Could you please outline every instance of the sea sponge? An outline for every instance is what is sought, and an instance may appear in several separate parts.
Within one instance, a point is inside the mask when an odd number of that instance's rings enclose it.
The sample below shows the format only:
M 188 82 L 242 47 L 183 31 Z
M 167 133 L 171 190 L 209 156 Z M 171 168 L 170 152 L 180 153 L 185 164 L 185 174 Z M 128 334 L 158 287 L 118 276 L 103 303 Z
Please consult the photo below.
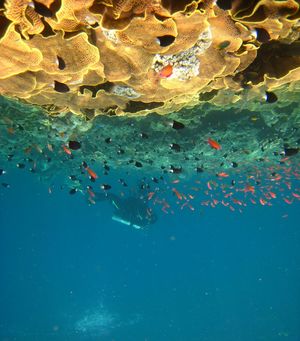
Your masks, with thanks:
M 143 115 L 153 112 L 164 114 L 205 101 L 224 106 L 238 105 L 244 98 L 244 93 L 260 100 L 265 90 L 289 89 L 289 84 L 298 82 L 300 70 L 299 26 L 299 2 L 295 0 L 276 1 L 270 0 L 234 1 L 230 9 L 218 7 L 221 2 L 210 0 L 185 0 L 180 2 L 173 0 L 79 0 L 33 0 L 6 0 L 0 9 L 0 95 L 24 99 L 29 103 L 44 107 L 51 115 L 64 109 L 89 118 L 99 115 Z

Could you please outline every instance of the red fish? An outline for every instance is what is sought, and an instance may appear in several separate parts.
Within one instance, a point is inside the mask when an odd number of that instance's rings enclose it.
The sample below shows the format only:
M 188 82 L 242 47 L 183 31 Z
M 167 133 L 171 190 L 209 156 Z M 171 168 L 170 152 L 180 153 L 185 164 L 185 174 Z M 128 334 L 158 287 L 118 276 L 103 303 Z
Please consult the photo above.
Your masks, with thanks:
M 170 64 L 169 64 L 165 66 L 160 70 L 159 74 L 161 78 L 167 78 L 171 76 L 173 72 L 173 66 Z
M 155 193 L 156 192 L 149 192 L 148 195 L 148 200 L 151 200 L 153 196 Z
M 172 188 L 172 190 L 175 194 L 179 200 L 182 200 L 182 195 L 174 188 Z
M 72 154 L 71 150 L 64 145 L 62 145 L 62 147 L 66 154 L 71 155 Z
M 86 167 L 86 169 L 89 174 L 93 179 L 97 179 L 98 177 L 98 176 L 93 170 L 88 167 Z
M 207 141 L 208 143 L 212 148 L 217 150 L 221 150 L 222 147 L 221 146 L 218 142 L 210 138 L 209 137 Z
M 217 174 L 219 177 L 224 177 L 224 178 L 229 176 L 230 175 L 224 172 L 221 172 Z

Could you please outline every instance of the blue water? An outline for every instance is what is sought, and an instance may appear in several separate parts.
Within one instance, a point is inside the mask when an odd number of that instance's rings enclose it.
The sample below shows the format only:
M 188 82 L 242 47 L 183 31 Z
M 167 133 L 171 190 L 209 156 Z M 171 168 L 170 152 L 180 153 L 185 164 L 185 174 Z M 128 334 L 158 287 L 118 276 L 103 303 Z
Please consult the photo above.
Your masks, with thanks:
M 177 210 L 174 215 L 158 212 L 160 220 L 146 230 L 136 230 L 111 220 L 112 208 L 105 202 L 89 207 L 81 194 L 71 196 L 65 191 L 56 190 L 49 196 L 46 185 L 39 183 L 33 175 L 17 170 L 6 175 L 10 179 L 11 189 L 0 188 L 0 262 L 1 270 L 0 293 L 0 340 L 76 340 L 153 341 L 209 341 L 300 340 L 300 256 L 299 201 L 292 205 L 278 204 L 270 207 L 251 206 L 241 214 L 224 208 L 201 208 L 194 212 Z

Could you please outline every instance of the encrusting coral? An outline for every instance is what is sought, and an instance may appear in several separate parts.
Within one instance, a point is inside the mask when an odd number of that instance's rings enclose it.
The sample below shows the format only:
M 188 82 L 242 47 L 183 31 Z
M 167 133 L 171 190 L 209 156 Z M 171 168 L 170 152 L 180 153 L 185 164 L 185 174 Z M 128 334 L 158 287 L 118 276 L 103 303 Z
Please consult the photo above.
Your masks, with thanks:
M 288 93 L 290 86 L 300 80 L 300 18 L 299 1 L 249 0 L 222 1 L 204 0 L 185 1 L 163 0 L 33 0 L 7 0 L 0 3 L 0 95 L 18 98 L 32 104 L 36 104 L 54 113 L 68 110 L 85 116 L 90 119 L 97 115 L 143 115 L 153 112 L 164 114 L 205 101 L 220 105 L 231 105 L 247 98 L 261 98 L 265 92 L 280 89 L 280 93 Z

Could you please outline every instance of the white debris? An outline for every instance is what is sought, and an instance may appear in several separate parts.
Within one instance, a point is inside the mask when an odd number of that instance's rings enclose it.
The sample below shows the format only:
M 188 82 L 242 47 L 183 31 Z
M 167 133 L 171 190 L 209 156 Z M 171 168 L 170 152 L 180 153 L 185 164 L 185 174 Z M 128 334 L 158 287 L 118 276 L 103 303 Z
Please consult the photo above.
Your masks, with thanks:
M 116 44 L 120 43 L 120 41 L 117 36 L 117 30 L 110 30 L 102 28 L 102 32 L 106 39 L 110 40 L 111 41 Z
M 212 37 L 211 30 L 208 28 L 207 30 L 201 33 L 195 45 L 188 49 L 177 54 L 171 55 L 164 55 L 156 54 L 154 57 L 153 64 L 152 68 L 159 73 L 164 67 L 168 65 L 172 65 L 173 69 L 172 74 L 169 78 L 176 78 L 180 80 L 185 81 L 197 76 L 199 73 L 200 61 L 197 56 L 203 54 L 210 46 L 212 42 Z
M 119 96 L 121 96 L 126 97 L 132 99 L 140 97 L 141 95 L 132 88 L 128 86 L 114 85 L 111 90 L 110 92 Z

